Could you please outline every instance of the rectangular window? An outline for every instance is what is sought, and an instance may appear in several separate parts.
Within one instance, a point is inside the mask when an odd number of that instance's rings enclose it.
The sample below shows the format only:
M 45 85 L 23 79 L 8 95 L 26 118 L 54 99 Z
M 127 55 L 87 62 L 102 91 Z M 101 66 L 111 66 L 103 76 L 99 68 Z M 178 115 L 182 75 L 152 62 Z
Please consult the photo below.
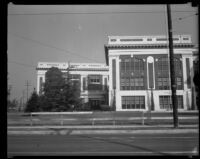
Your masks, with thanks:
M 134 82 L 135 80 L 135 86 L 139 86 L 139 79 L 137 78 L 135 78 Z
M 168 39 L 166 38 L 157 38 L 156 41 L 166 41 Z
M 157 89 L 162 90 L 169 90 L 170 88 L 170 84 L 171 84 L 169 76 L 169 62 L 168 58 L 167 58 L 163 56 L 164 57 L 159 58 L 156 63 L 157 67 L 156 66 L 157 71 L 156 69 L 157 78 L 156 76 L 157 80 L 156 79 L 157 83 L 156 85 Z M 180 59 L 178 58 L 174 58 L 175 72 L 176 81 L 177 89 L 183 89 L 182 74 L 182 63 Z
M 131 104 L 130 106 L 131 102 L 131 98 L 129 97 L 127 97 L 127 109 L 130 109 L 131 108 Z
M 191 82 L 190 69 L 190 63 L 189 58 L 186 58 L 186 67 L 187 81 L 187 87 L 190 88 L 191 88 Z
M 160 109 L 167 109 L 168 110 L 172 109 L 172 103 L 171 96 L 159 96 Z M 183 109 L 183 96 L 179 95 L 178 94 L 177 99 L 178 109 Z
M 126 109 L 126 97 L 122 97 L 122 109 Z
M 104 89 L 107 90 L 108 90 L 107 83 L 107 78 L 104 78 Z
M 125 62 L 123 60 L 121 63 L 121 67 L 120 65 L 121 69 L 121 72 L 125 72 Z
M 101 76 L 99 75 L 89 75 L 89 84 L 100 84 L 100 80 Z
M 102 90 L 103 86 L 102 83 L 102 75 L 89 75 L 88 78 L 88 90 Z
M 143 41 L 143 39 L 120 39 L 120 41 Z
M 86 79 L 87 78 L 83 77 L 83 90 L 86 90 Z
M 69 74 L 69 78 L 73 80 L 74 79 L 79 80 L 80 78 L 80 74 Z
M 122 109 L 145 109 L 145 97 L 143 96 L 122 96 Z
M 143 59 L 138 59 L 134 57 L 123 57 L 125 58 L 121 58 L 120 67 L 120 89 L 123 90 L 144 90 L 144 63 Z
M 143 100 L 145 100 L 144 97 L 145 96 L 140 96 L 140 103 L 141 109 L 145 109 L 145 101 Z
M 112 39 L 109 41 L 114 42 L 116 41 L 116 39 Z
M 189 38 L 183 38 L 183 40 L 189 40 Z
M 127 73 L 129 73 L 131 69 L 130 67 L 130 63 L 127 59 L 127 62 L 125 62 L 126 70 Z

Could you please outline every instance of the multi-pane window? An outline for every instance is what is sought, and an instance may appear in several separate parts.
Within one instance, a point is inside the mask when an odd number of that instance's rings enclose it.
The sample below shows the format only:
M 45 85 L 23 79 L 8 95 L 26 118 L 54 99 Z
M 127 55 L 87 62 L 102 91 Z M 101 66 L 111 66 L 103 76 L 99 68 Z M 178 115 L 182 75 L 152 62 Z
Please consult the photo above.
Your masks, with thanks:
M 166 90 L 170 89 L 170 78 L 166 77 L 168 78 L 163 77 L 165 78 L 159 77 L 157 79 L 158 89 L 161 90 Z
M 80 80 L 80 74 L 69 74 L 69 78 L 72 80 Z
M 81 82 L 80 81 L 80 77 L 81 79 L 80 74 L 68 74 L 69 76 L 69 80 L 70 80 L 72 85 L 76 87 L 78 89 L 80 89 Z M 66 78 L 66 80 L 67 80 L 67 79 Z
M 102 90 L 102 76 L 100 75 L 89 75 L 88 78 L 88 90 Z
M 132 58 L 126 57 L 128 58 L 121 58 L 120 69 L 120 89 L 123 90 L 143 90 L 144 88 L 144 64 L 143 59 L 141 59 L 133 57 Z
M 145 97 L 143 96 L 122 96 L 122 109 L 145 109 Z
M 157 64 L 157 72 L 156 70 L 157 78 L 157 88 L 160 90 L 166 90 L 170 89 L 170 83 L 171 85 L 169 74 L 170 73 L 169 66 L 169 61 L 167 57 L 162 57 L 158 59 Z M 183 89 L 182 72 L 182 64 L 180 59 L 176 58 L 174 58 L 175 77 L 176 87 L 177 90 Z
M 107 79 L 108 78 L 104 78 L 104 90 L 108 90 Z
M 158 89 L 161 90 L 166 90 L 170 89 L 170 87 L 171 81 L 169 77 L 166 78 L 158 77 L 157 80 Z M 182 78 L 178 77 L 176 78 L 175 79 L 176 85 L 177 87 L 175 88 L 179 90 L 182 89 Z
M 168 77 L 169 75 L 169 69 L 168 58 L 160 58 L 159 60 L 158 58 L 157 66 L 158 70 L 157 74 L 160 75 L 164 75 Z
M 176 80 L 177 87 L 175 88 L 179 90 L 182 89 L 183 85 L 182 87 L 182 78 L 180 77 L 178 77 L 174 80 Z
M 90 75 L 89 78 L 89 84 L 100 84 L 100 75 Z
M 159 96 L 160 109 L 168 109 L 166 110 L 172 109 L 172 103 L 171 96 Z M 183 96 L 179 95 L 178 94 L 177 99 L 178 109 L 183 109 Z
M 86 77 L 83 77 L 83 90 L 87 90 L 88 89 L 86 85 Z

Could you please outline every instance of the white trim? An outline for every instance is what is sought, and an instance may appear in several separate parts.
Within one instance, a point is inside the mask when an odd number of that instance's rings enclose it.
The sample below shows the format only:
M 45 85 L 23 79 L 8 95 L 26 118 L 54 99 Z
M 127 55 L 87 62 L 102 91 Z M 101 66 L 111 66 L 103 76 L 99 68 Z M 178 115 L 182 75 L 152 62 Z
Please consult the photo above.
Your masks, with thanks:
M 147 83 L 148 89 L 152 89 L 149 87 L 149 71 L 148 64 L 151 63 L 153 64 L 153 82 L 154 86 L 153 89 L 155 89 L 155 67 L 154 58 L 152 56 L 148 56 L 147 59 L 147 64 L 146 62 L 147 66 Z

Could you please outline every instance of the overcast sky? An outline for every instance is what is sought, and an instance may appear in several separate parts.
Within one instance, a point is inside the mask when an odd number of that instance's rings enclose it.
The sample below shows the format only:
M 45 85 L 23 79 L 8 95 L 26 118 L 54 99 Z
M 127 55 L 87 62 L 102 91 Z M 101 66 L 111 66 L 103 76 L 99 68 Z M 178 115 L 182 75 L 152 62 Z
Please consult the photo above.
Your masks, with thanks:
M 132 36 L 137 35 L 167 35 L 166 6 L 164 5 L 81 5 L 59 5 L 51 6 L 45 5 L 41 6 L 37 5 L 18 5 L 8 4 L 8 71 L 9 75 L 8 84 L 12 86 L 11 99 L 15 98 L 19 100 L 22 96 L 23 89 L 26 96 L 26 81 L 28 80 L 31 85 L 29 88 L 29 96 L 35 87 L 36 89 L 36 81 L 37 77 L 36 72 L 37 62 L 65 62 L 70 61 L 72 62 L 105 63 L 104 45 L 107 44 L 109 35 L 128 35 Z M 191 34 L 193 43 L 198 43 L 198 16 L 194 15 L 198 12 L 196 7 L 191 7 L 190 2 L 189 4 L 175 5 L 171 5 L 172 15 L 172 22 L 174 34 Z M 178 19 L 182 17 L 182 21 Z

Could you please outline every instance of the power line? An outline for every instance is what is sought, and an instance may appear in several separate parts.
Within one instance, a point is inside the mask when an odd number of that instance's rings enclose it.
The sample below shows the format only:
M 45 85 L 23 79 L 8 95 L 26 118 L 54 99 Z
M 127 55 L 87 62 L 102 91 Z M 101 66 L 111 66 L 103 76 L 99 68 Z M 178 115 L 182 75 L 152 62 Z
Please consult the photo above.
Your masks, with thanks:
M 193 16 L 197 16 L 198 14 L 199 13 L 194 13 L 196 14 L 192 14 L 184 17 L 176 18 L 175 17 L 172 21 L 174 22 L 180 20 L 186 19 Z
M 60 48 L 54 46 L 41 42 L 37 40 L 32 39 L 19 35 L 9 32 L 7 33 L 10 34 L 14 36 L 18 37 L 22 39 L 31 41 L 47 47 L 56 49 L 57 50 L 64 52 L 67 54 L 69 54 L 77 56 L 91 61 L 99 62 L 101 62 L 93 59 L 87 58 L 89 57 L 82 56 L 74 52 Z
M 163 13 L 163 14 L 166 12 L 162 11 L 132 11 L 128 12 L 81 12 L 83 13 L 79 12 L 61 12 L 47 13 L 49 12 L 45 13 L 11 13 L 7 15 L 58 15 L 73 14 L 126 14 L 141 13 L 148 14 Z M 171 12 L 175 12 L 178 13 L 189 12 L 197 12 L 195 11 L 187 11 L 186 11 L 175 10 Z
M 24 66 L 29 67 L 34 67 L 35 69 L 35 66 L 27 64 L 14 61 L 9 61 L 8 59 L 8 63 L 14 63 L 15 64 Z

